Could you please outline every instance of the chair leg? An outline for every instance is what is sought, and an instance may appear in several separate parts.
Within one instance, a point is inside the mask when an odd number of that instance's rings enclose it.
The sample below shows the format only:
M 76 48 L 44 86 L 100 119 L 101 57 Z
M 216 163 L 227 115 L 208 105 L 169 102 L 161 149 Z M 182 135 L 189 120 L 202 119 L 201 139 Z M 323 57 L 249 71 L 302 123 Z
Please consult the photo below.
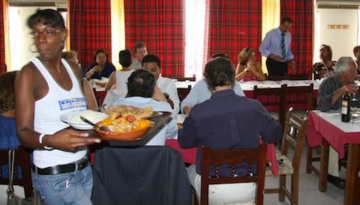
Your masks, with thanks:
M 286 186 L 286 175 L 280 175 L 279 180 L 279 201 L 281 201 L 281 202 L 285 200 L 285 190 L 282 188 Z
M 193 187 L 193 205 L 199 205 L 199 204 L 196 193 L 195 189 Z
M 310 147 L 308 143 L 307 144 L 307 154 L 306 169 L 306 173 L 311 173 L 312 169 L 311 170 L 312 160 L 313 149 L 311 148 Z
M 291 205 L 298 205 L 299 186 L 299 173 L 295 174 L 295 172 L 291 177 L 291 197 L 290 202 L 291 200 Z

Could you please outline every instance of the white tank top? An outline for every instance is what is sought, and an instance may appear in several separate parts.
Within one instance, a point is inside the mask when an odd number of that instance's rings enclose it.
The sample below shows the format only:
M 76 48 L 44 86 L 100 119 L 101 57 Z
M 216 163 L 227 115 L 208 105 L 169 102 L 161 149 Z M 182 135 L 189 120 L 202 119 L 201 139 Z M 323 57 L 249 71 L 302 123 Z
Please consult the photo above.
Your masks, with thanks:
M 72 87 L 70 91 L 65 90 L 57 84 L 48 71 L 43 65 L 39 59 L 35 57 L 31 60 L 32 62 L 42 74 L 46 81 L 49 89 L 47 94 L 43 98 L 38 100 L 35 103 L 34 118 L 34 130 L 39 133 L 44 134 L 53 134 L 69 126 L 69 125 L 60 120 L 60 116 L 65 113 L 74 111 L 85 110 L 87 107 L 86 101 L 82 92 L 81 87 L 69 64 L 63 59 L 61 61 L 70 76 L 72 83 Z M 69 152 L 56 149 L 48 150 L 34 150 L 33 162 L 37 167 L 42 168 L 63 164 L 67 164 L 79 160 L 84 157 L 87 151 L 85 147 L 75 152 Z
M 128 91 L 127 88 L 127 81 L 129 77 L 134 71 L 134 69 L 132 69 L 128 71 L 116 71 L 116 88 L 108 91 L 104 100 L 103 105 L 105 104 L 109 106 L 111 106 L 115 103 L 113 102 L 119 98 L 124 98 L 126 95 Z

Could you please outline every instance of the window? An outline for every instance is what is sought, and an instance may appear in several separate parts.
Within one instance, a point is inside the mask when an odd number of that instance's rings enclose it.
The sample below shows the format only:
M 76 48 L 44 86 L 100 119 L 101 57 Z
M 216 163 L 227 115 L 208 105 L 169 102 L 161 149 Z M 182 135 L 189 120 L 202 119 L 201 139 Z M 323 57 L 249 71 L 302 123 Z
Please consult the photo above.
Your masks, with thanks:
M 204 43 L 205 21 L 205 10 L 206 0 L 186 0 L 186 5 L 185 9 L 186 21 L 185 26 L 186 24 L 185 51 L 185 77 L 191 77 L 195 75 L 197 80 L 202 78 L 203 62 Z

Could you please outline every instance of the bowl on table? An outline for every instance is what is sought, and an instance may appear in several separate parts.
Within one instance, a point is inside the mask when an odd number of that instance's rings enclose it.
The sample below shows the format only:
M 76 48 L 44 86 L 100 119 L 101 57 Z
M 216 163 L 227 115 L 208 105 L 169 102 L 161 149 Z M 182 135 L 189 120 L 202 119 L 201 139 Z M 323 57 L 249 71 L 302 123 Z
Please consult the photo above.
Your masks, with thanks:
M 94 128 L 94 129 L 101 137 L 102 138 L 112 140 L 135 140 L 140 138 L 147 133 L 147 132 L 152 125 L 152 123 L 149 123 L 149 125 L 143 128 L 137 129 L 131 131 L 125 132 L 121 132 L 105 131 L 100 129 L 99 127 L 101 126 L 101 122 L 98 122 Z

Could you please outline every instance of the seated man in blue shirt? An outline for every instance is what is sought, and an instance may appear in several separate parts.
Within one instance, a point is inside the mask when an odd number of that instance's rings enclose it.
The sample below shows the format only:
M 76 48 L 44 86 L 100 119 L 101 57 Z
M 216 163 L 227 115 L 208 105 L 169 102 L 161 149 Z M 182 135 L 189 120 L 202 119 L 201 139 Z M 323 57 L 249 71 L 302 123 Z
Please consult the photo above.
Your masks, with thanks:
M 152 107 L 154 111 L 172 112 L 172 108 L 163 94 L 159 88 L 156 84 L 155 76 L 150 72 L 144 69 L 140 69 L 133 72 L 128 79 L 127 85 L 128 93 L 126 98 L 120 98 L 114 102 L 114 105 L 123 105 L 132 106 L 140 108 L 148 107 Z M 172 118 L 169 123 L 145 145 L 164 145 L 166 139 L 170 139 L 175 138 L 178 130 L 177 126 L 176 121 Z
M 199 104 L 194 106 L 188 117 L 184 121 L 182 130 L 179 133 L 179 143 L 181 147 L 186 148 L 198 147 L 196 166 L 191 164 L 188 168 L 188 173 L 190 182 L 198 194 L 200 193 L 201 177 L 201 145 L 209 145 L 211 149 L 226 149 L 257 148 L 261 137 L 263 141 L 269 143 L 278 141 L 282 134 L 282 129 L 280 124 L 270 116 L 268 112 L 259 101 L 241 96 L 237 95 L 232 88 L 235 81 L 235 70 L 230 60 L 222 57 L 218 57 L 210 60 L 206 65 L 204 74 L 207 85 L 210 89 L 212 94 L 211 98 Z M 212 185 L 209 188 L 209 203 L 220 204 L 251 202 L 254 201 L 256 186 L 254 183 L 242 183 L 240 184 Z M 236 169 L 238 176 L 243 176 L 247 174 L 247 166 L 240 166 Z M 230 175 L 231 171 L 231 167 L 222 167 L 220 170 L 220 175 Z M 210 170 L 210 175 L 214 175 L 214 170 Z
M 211 92 L 208 87 L 208 86 L 203 78 L 201 80 L 197 82 L 186 97 L 181 103 L 181 111 L 188 116 L 193 106 L 200 103 L 204 102 L 206 100 L 210 99 L 211 95 Z M 245 96 L 239 83 L 235 81 L 235 78 L 234 81 L 232 88 L 238 96 Z M 212 58 L 220 57 L 229 58 L 225 53 L 217 53 L 212 56 Z

